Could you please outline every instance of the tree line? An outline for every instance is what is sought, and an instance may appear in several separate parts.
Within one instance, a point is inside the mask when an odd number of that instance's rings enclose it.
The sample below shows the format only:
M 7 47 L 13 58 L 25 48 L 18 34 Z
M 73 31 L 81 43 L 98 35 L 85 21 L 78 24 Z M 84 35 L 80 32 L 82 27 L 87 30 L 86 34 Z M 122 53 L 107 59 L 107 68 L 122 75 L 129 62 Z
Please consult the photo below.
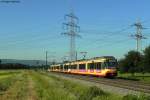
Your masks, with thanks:
M 0 69 L 28 69 L 29 67 L 29 66 L 22 64 L 17 63 L 13 63 L 1 64 L 0 62 Z M 0 61 L 1 63 L 1 59 Z
M 47 66 L 43 65 L 37 66 L 32 65 L 31 67 L 31 65 L 27 65 L 18 63 L 2 63 L 2 60 L 0 60 L 0 69 L 40 69 L 44 70 L 48 69 L 49 65 Z
M 118 68 L 121 73 L 126 73 L 126 72 L 134 74 L 136 72 L 140 72 L 144 74 L 144 73 L 149 72 L 150 72 L 150 46 L 146 47 L 142 52 L 135 51 L 133 50 L 129 51 L 126 55 L 125 53 L 124 59 L 123 57 L 122 59 L 118 61 Z

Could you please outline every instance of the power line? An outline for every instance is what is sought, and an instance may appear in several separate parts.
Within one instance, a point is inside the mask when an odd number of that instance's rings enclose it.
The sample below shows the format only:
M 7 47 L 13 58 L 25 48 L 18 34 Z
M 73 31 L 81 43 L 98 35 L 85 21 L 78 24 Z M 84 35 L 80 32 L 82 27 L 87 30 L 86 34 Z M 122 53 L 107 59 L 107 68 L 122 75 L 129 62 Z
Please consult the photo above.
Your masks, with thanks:
M 96 44 L 96 42 L 103 41 L 107 42 L 105 41 L 109 42 L 113 42 L 111 41 L 107 41 L 110 40 L 115 36 L 119 34 L 120 36 L 120 33 L 125 31 L 131 28 L 132 26 L 131 25 L 127 27 L 117 31 L 105 33 L 106 35 L 101 39 L 97 39 L 93 41 L 90 41 L 92 42 L 87 44 L 89 45 L 85 47 L 89 47 L 90 45 L 90 47 Z M 117 39 L 119 39 L 115 37 L 115 41 Z

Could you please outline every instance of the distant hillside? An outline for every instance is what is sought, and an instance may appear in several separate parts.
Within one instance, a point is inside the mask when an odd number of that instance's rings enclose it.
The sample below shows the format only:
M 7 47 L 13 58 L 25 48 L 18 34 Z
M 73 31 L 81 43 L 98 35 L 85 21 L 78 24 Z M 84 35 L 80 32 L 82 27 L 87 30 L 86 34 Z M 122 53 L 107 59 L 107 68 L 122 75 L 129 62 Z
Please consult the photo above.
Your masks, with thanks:
M 30 65 L 45 65 L 45 61 L 43 60 L 24 60 L 10 59 L 1 59 L 2 61 L 2 63 L 18 63 L 28 65 L 32 66 Z M 50 64 L 50 62 L 47 63 Z

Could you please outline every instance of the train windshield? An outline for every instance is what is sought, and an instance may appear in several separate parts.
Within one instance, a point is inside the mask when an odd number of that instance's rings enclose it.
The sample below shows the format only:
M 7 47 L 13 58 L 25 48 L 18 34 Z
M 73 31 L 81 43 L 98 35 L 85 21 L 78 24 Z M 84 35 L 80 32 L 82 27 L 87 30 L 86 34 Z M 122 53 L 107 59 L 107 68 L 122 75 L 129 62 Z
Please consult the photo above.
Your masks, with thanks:
M 117 62 L 115 61 L 111 62 L 113 61 L 109 61 L 105 62 L 106 69 L 107 68 L 113 68 L 117 66 Z

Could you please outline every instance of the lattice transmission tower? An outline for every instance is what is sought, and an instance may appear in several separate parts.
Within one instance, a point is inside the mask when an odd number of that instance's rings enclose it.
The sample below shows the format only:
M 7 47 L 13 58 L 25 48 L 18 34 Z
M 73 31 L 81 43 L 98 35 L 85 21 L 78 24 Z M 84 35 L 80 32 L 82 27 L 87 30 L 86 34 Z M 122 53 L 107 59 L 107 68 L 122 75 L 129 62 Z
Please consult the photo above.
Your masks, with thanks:
M 72 10 L 71 13 L 66 15 L 65 16 L 66 23 L 63 23 L 63 29 L 67 32 L 65 32 L 61 34 L 66 35 L 70 37 L 70 61 L 75 61 L 76 59 L 76 54 L 75 39 L 76 37 L 80 37 L 81 36 L 77 33 L 80 31 L 80 27 L 77 25 L 79 20 L 78 17 L 75 16 Z
M 142 39 L 147 39 L 146 36 L 145 38 L 143 34 L 142 36 L 142 30 L 147 28 L 144 28 L 141 22 L 140 21 L 139 19 L 137 22 L 132 25 L 136 27 L 136 34 L 130 36 L 133 37 L 135 40 L 136 38 L 136 50 L 138 51 L 142 51 Z

